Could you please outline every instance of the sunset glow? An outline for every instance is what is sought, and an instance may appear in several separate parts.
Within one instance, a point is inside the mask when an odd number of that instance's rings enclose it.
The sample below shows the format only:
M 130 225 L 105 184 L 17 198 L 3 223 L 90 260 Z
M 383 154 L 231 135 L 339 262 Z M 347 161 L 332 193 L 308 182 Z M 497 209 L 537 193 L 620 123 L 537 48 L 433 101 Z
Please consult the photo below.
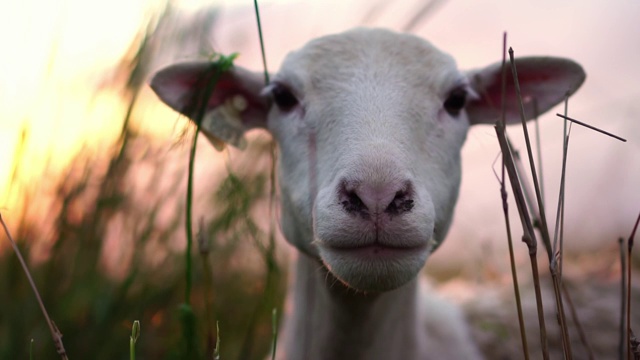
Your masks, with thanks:
M 106 2 L 70 0 L 6 2 L 0 16 L 0 37 L 5 51 L 0 60 L 0 93 L 2 97 L 0 135 L 0 206 L 10 211 L 14 208 L 19 197 L 9 193 L 9 181 L 16 168 L 19 183 L 37 182 L 45 166 L 54 173 L 65 167 L 81 148 L 96 149 L 99 145 L 111 141 L 121 125 L 112 121 L 122 117 L 124 107 L 117 94 L 97 91 L 97 85 L 109 78 L 109 72 L 125 53 L 141 25 L 148 16 L 149 4 L 119 0 Z
M 4 3 L 0 12 L 0 41 L 4 50 L 0 60 L 0 160 L 0 208 L 10 210 L 15 208 L 18 197 L 10 194 L 10 181 L 15 168 L 19 166 L 17 182 L 26 184 L 37 180 L 44 170 L 55 173 L 64 168 L 79 151 L 94 151 L 112 142 L 119 133 L 127 106 L 115 90 L 99 90 L 101 85 L 110 81 L 115 68 L 125 55 L 140 32 L 151 18 L 162 10 L 163 2 L 150 0 L 133 2 L 125 0 L 103 1 L 63 0 L 44 1 L 28 0 Z M 236 0 L 216 1 L 190 0 L 179 2 L 180 8 L 195 10 L 205 5 L 231 6 L 244 3 Z M 161 127 L 145 128 L 151 132 L 165 134 L 172 129 L 172 123 Z M 282 0 L 263 3 L 287 2 Z

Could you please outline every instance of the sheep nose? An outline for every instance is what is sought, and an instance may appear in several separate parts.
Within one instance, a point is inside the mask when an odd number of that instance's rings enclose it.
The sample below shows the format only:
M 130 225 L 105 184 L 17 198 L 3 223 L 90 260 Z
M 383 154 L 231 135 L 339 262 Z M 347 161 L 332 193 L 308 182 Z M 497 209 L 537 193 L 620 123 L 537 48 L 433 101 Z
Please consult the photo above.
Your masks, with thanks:
M 384 214 L 391 216 L 396 216 L 411 211 L 414 205 L 414 192 L 412 184 L 409 180 L 396 182 L 376 183 L 361 181 L 352 181 L 344 180 L 340 182 L 339 197 L 339 201 L 345 211 L 350 214 L 359 215 L 366 219 Z

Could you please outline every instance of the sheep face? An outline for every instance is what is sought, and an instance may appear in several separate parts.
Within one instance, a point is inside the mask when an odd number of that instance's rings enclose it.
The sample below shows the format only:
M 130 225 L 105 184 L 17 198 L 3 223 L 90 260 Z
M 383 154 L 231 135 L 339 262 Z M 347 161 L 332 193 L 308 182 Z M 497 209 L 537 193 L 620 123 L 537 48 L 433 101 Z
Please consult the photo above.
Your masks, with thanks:
M 345 33 L 319 38 L 287 56 L 279 71 L 265 88 L 260 76 L 238 68 L 221 75 L 215 92 L 202 103 L 207 109 L 200 123 L 202 131 L 214 142 L 219 138 L 233 142 L 248 128 L 265 127 L 279 143 L 279 172 L 282 229 L 287 240 L 307 255 L 318 258 L 335 278 L 350 287 L 365 292 L 389 291 L 414 279 L 429 256 L 443 241 L 450 225 L 460 183 L 460 151 L 471 123 L 494 123 L 499 118 L 500 68 L 496 66 L 465 74 L 458 70 L 453 59 L 420 38 L 383 30 L 357 29 Z M 537 98 L 539 111 L 544 111 L 578 88 L 585 76 L 580 66 L 568 60 L 548 58 L 529 58 L 519 63 L 527 74 L 522 90 L 528 99 Z M 205 63 L 177 64 L 159 72 L 152 81 L 152 87 L 167 104 L 193 118 L 203 81 L 211 77 L 211 66 Z M 507 90 L 507 122 L 519 119 L 513 90 L 511 86 Z M 525 103 L 525 113 L 532 115 L 531 103 Z M 227 121 L 231 113 L 239 122 Z
M 419 38 L 382 31 L 376 33 L 363 30 L 318 39 L 288 56 L 269 89 L 274 105 L 269 116 L 268 127 L 280 145 L 280 181 L 283 204 L 282 221 L 285 236 L 304 252 L 320 258 L 333 275 L 350 286 L 365 291 L 388 290 L 404 284 L 416 276 L 431 251 L 443 240 L 450 223 L 460 181 L 460 152 L 469 124 L 465 113 L 460 110 L 470 89 L 467 78 L 457 70 L 453 59 Z M 445 106 L 446 101 L 459 103 Z

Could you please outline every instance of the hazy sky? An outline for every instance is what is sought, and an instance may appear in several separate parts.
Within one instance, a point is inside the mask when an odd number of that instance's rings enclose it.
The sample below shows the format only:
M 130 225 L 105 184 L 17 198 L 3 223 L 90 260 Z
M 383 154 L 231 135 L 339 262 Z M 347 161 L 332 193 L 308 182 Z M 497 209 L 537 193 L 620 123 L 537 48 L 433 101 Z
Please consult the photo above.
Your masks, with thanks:
M 570 115 L 628 138 L 626 144 L 581 128 L 573 128 L 569 152 L 566 203 L 566 227 L 570 240 L 567 245 L 572 250 L 614 245 L 618 236 L 627 236 L 640 209 L 640 124 L 640 22 L 640 2 L 618 1 L 486 1 L 443 1 L 435 12 L 413 30 L 456 58 L 461 68 L 466 69 L 487 65 L 501 59 L 502 32 L 507 31 L 509 45 L 513 47 L 517 56 L 532 55 L 548 55 L 568 57 L 580 62 L 588 73 L 586 83 L 570 102 Z M 267 45 L 268 60 L 273 72 L 288 50 L 302 46 L 309 38 L 347 29 L 361 24 L 366 17 L 365 26 L 379 26 L 402 29 L 425 2 L 421 1 L 364 1 L 300 1 L 285 6 L 273 5 L 263 7 L 262 18 Z M 504 250 L 504 227 L 497 184 L 491 166 L 499 151 L 493 128 L 485 126 L 471 131 L 463 151 L 463 182 L 459 204 L 448 242 L 439 252 L 456 256 L 435 256 L 431 262 L 448 261 L 454 258 L 464 261 L 464 254 L 478 254 L 480 249 L 487 246 Z M 249 43 L 237 62 L 259 71 L 261 67 L 254 20 L 250 10 L 229 9 L 223 12 L 212 41 L 224 53 L 237 51 L 238 38 Z M 562 121 L 553 115 L 557 111 L 548 112 L 541 122 L 548 209 L 554 219 L 560 173 L 562 144 Z M 521 132 L 515 127 L 511 132 L 515 139 Z M 517 141 L 518 146 L 524 151 L 523 141 Z
M 567 230 L 576 238 L 585 243 L 595 244 L 627 234 L 640 208 L 640 87 L 640 1 L 496 1 L 453 0 L 441 2 L 435 12 L 413 30 L 456 58 L 461 68 L 474 68 L 500 59 L 502 31 L 506 31 L 517 55 L 550 55 L 570 57 L 582 64 L 588 75 L 586 83 L 570 102 L 570 115 L 625 137 L 630 141 L 624 144 L 584 129 L 574 128 L 570 148 L 567 201 Z M 161 2 L 120 0 L 104 1 L 68 0 L 46 1 L 9 1 L 0 8 L 0 43 L 3 47 L 0 66 L 0 207 L 8 203 L 7 182 L 13 157 L 21 131 L 28 128 L 28 163 L 34 174 L 38 173 L 39 160 L 47 153 L 62 164 L 85 143 L 97 144 L 112 139 L 119 130 L 108 120 L 125 110 L 117 94 L 104 93 L 98 96 L 88 93 L 122 57 L 140 27 Z M 416 0 L 384 1 L 361 0 L 293 1 L 260 1 L 269 65 L 275 71 L 288 50 L 299 47 L 311 38 L 361 25 L 401 29 L 425 2 Z M 471 130 L 464 151 L 463 186 L 450 241 L 459 246 L 443 247 L 443 252 L 460 250 L 460 246 L 477 248 L 503 236 L 498 189 L 491 165 L 498 152 L 497 142 L 491 126 Z M 220 5 L 221 11 L 211 38 L 211 44 L 224 53 L 241 52 L 237 63 L 256 70 L 261 69 L 252 0 L 207 2 L 191 0 L 174 2 L 192 12 L 200 3 Z M 561 120 L 548 114 L 542 123 L 547 201 L 552 205 L 556 202 L 561 150 Z M 199 52 L 195 48 L 192 54 L 175 54 L 174 58 L 196 58 Z

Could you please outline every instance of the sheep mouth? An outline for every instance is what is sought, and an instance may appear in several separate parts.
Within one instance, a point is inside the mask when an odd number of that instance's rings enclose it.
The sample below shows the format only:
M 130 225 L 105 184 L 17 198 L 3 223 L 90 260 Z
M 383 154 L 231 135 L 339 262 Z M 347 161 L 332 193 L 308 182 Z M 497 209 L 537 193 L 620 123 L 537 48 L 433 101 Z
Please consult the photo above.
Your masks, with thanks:
M 343 247 L 337 246 L 328 246 L 323 249 L 327 252 L 332 253 L 334 256 L 342 258 L 350 258 L 357 261 L 374 262 L 380 261 L 401 260 L 404 258 L 411 258 L 428 250 L 428 244 L 423 244 L 412 246 L 391 246 L 384 244 L 377 243 L 364 245 Z
M 374 243 L 358 246 L 343 247 L 329 246 L 319 246 L 321 261 L 333 276 L 350 288 L 365 292 L 383 292 L 392 290 L 406 284 L 417 276 L 429 255 L 431 246 L 428 242 L 424 244 L 407 246 L 392 246 Z

